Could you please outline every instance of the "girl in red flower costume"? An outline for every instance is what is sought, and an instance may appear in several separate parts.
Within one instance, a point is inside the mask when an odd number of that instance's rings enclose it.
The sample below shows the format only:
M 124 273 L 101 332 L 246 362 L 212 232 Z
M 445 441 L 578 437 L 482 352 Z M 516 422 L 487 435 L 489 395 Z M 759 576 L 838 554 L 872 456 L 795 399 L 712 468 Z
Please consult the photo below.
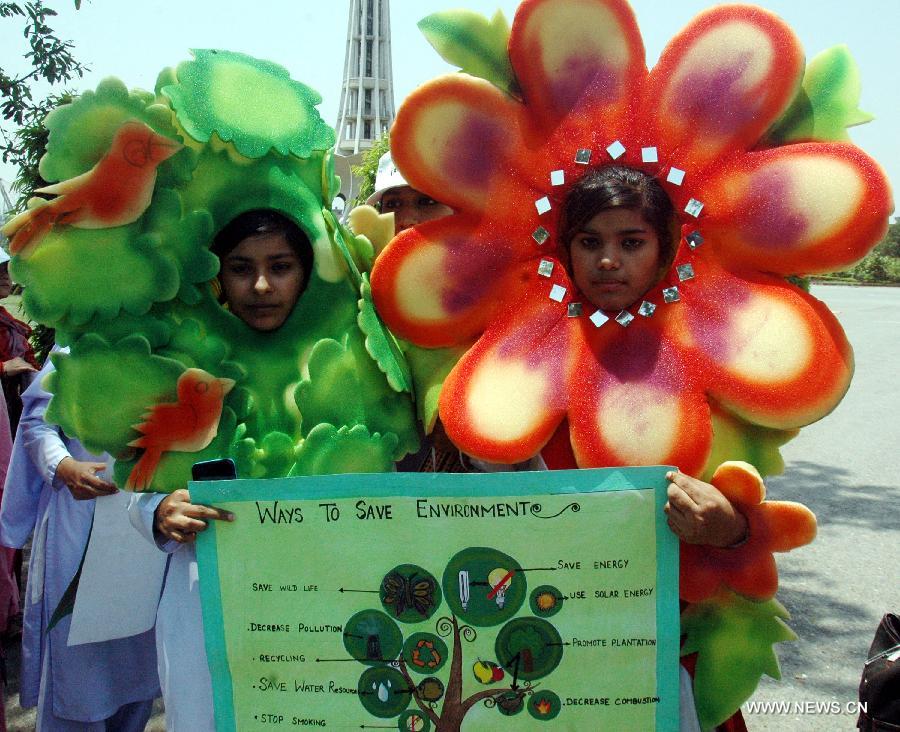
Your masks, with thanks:
M 760 475 L 782 470 L 777 448 L 804 426 L 828 414 L 843 397 L 853 372 L 852 353 L 838 322 L 823 304 L 786 280 L 786 276 L 839 270 L 861 258 L 883 235 L 893 205 L 885 176 L 875 162 L 848 141 L 845 127 L 865 120 L 856 108 L 855 70 L 844 49 L 832 49 L 813 61 L 804 79 L 804 54 L 793 32 L 772 13 L 750 6 L 719 6 L 701 14 L 672 40 L 650 72 L 633 12 L 623 0 L 524 0 L 504 44 L 509 54 L 471 67 L 477 75 L 444 76 L 421 87 L 404 102 L 392 132 L 393 159 L 411 186 L 453 207 L 455 215 L 402 232 L 379 256 L 371 279 L 377 307 L 395 333 L 420 347 L 467 349 L 442 385 L 439 417 L 459 449 L 485 461 L 514 463 L 541 452 L 550 468 L 669 464 L 716 487 L 749 523 L 748 540 L 738 547 L 718 549 L 684 544 L 681 568 L 685 653 L 698 651 L 695 689 L 702 726 L 723 722 L 752 692 L 760 673 L 778 673 L 770 645 L 791 635 L 781 621 L 785 613 L 773 598 L 778 583 L 772 554 L 810 542 L 816 528 L 811 512 L 796 504 L 765 502 Z M 657 181 L 672 203 L 677 221 L 676 249 L 661 277 L 636 298 L 598 300 L 593 285 L 571 270 L 560 221 L 572 189 L 581 179 L 611 165 L 642 171 Z M 431 40 L 449 58 L 461 26 L 450 13 L 422 23 Z M 494 34 L 485 48 L 497 48 L 504 27 L 495 21 L 480 34 Z M 735 652 L 736 636 L 721 629 L 740 629 L 752 659 Z M 622 282 L 596 286 L 611 294 Z

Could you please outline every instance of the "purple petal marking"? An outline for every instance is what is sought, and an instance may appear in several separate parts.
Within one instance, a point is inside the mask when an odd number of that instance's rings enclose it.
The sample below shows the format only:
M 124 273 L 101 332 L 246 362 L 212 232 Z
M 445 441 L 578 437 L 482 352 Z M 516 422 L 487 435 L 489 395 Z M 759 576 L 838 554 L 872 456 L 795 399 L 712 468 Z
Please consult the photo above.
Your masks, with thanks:
M 685 77 L 674 92 L 673 111 L 686 122 L 716 136 L 730 135 L 754 120 L 764 100 L 761 94 L 749 95 L 738 87 L 738 83 L 753 60 L 753 53 L 748 51 L 741 55 L 732 65 L 711 70 L 699 69 Z
M 532 312 L 529 320 L 519 323 L 517 327 L 504 335 L 497 352 L 500 358 L 518 358 L 531 370 L 543 370 L 550 365 L 551 381 L 555 392 L 561 387 L 562 365 L 565 361 L 562 350 L 566 341 L 564 331 L 566 319 L 561 319 L 550 309 L 536 312 Z
M 507 136 L 499 123 L 495 120 L 473 112 L 449 140 L 443 156 L 443 175 L 449 179 L 458 181 L 465 186 L 481 188 L 485 187 L 496 172 L 503 157 Z
M 753 175 L 744 206 L 745 212 L 739 217 L 742 222 L 740 229 L 741 234 L 756 246 L 764 249 L 773 250 L 790 249 L 796 245 L 808 228 L 809 221 L 803 214 L 796 211 L 789 203 L 793 187 L 790 172 L 783 170 L 775 169 Z
M 661 365 L 661 357 L 663 349 L 660 334 L 655 330 L 635 328 L 621 329 L 616 338 L 609 341 L 598 355 L 598 360 L 604 371 L 621 383 L 636 382 L 645 382 L 651 378 Z
M 753 294 L 751 288 L 733 278 L 727 278 L 714 288 L 707 288 L 701 299 L 693 303 L 689 317 L 691 332 L 699 349 L 708 355 L 715 362 L 722 363 L 729 362 L 746 344 L 737 341 L 731 325 L 730 315 L 740 310 L 751 300 Z
M 504 273 L 513 256 L 505 246 L 488 242 L 473 245 L 472 240 L 464 237 L 446 239 L 447 253 L 445 266 L 448 279 L 452 284 L 449 290 L 444 292 L 442 302 L 445 312 L 455 315 L 474 306 L 489 293 L 493 285 Z
M 555 110 L 561 114 L 566 114 L 575 108 L 585 96 L 594 102 L 607 103 L 614 101 L 618 96 L 620 91 L 620 78 L 615 69 L 603 63 L 593 55 L 572 55 L 564 62 L 561 67 L 553 72 L 549 80 L 549 93 Z

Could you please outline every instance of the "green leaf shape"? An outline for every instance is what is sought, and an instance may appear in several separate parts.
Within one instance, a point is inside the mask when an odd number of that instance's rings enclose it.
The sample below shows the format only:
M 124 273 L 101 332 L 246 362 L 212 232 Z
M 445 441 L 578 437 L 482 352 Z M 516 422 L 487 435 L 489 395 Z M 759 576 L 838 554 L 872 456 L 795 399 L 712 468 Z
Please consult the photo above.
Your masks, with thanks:
M 392 433 L 380 434 L 371 434 L 364 425 L 344 426 L 339 429 L 329 424 L 319 424 L 310 431 L 299 452 L 297 462 L 290 475 L 317 475 L 368 472 L 389 472 L 393 470 L 398 441 L 397 435 Z
M 362 283 L 362 272 L 365 268 L 357 258 L 348 245 L 348 241 L 355 241 L 355 237 L 340 226 L 330 211 L 323 209 L 322 214 L 332 241 L 337 260 L 341 263 L 349 274 L 354 286 L 359 289 Z M 348 233 L 347 239 L 343 236 Z
M 268 477 L 279 477 L 287 475 L 295 463 L 295 445 L 293 439 L 287 434 L 280 432 L 271 432 L 264 437 L 261 447 L 261 455 L 259 459 L 264 471 L 264 475 Z
M 154 92 L 159 99 L 163 97 L 162 91 L 166 86 L 175 85 L 178 83 L 178 79 L 175 67 L 166 67 L 160 71 L 154 85 Z
M 272 478 L 283 477 L 289 474 L 295 464 L 298 450 L 292 437 L 282 432 L 275 431 L 266 434 L 258 448 L 255 439 L 249 438 L 239 439 L 234 446 L 232 453 L 238 476 L 244 478 Z
M 351 230 L 339 223 L 329 209 L 323 207 L 323 217 L 330 232 L 337 235 L 340 239 L 341 245 L 346 248 L 346 253 L 350 255 L 352 262 L 349 266 L 361 272 L 370 272 L 374 263 L 375 255 L 375 249 L 368 237 L 355 235 Z M 330 156 L 322 164 L 333 163 Z
M 842 44 L 825 50 L 813 58 L 806 69 L 801 88 L 788 109 L 776 123 L 767 135 L 767 144 L 778 145 L 807 140 L 830 141 L 850 141 L 847 128 L 871 121 L 875 117 L 859 109 L 861 90 L 861 79 L 858 67 L 847 46 Z
M 190 306 L 200 301 L 200 292 L 195 285 L 208 282 L 215 277 L 219 268 L 219 260 L 208 248 L 213 232 L 212 216 L 205 210 L 196 210 L 184 215 L 181 197 L 177 191 L 167 188 L 157 187 L 151 205 L 144 219 L 144 226 L 157 250 L 169 255 L 177 264 L 179 271 L 179 288 L 177 296 Z
M 151 313 L 140 316 L 132 315 L 126 312 L 119 312 L 114 318 L 97 317 L 77 326 L 58 326 L 55 332 L 55 342 L 61 346 L 70 346 L 86 333 L 93 332 L 104 338 L 107 342 L 115 343 L 131 335 L 140 335 L 148 341 L 152 349 L 156 349 L 169 341 L 173 324 L 156 317 Z
M 432 14 L 418 22 L 418 26 L 428 41 L 444 60 L 473 76 L 485 79 L 506 93 L 516 96 L 520 91 L 508 54 L 510 27 L 502 11 L 498 10 L 491 19 L 472 11 L 459 9 Z
M 412 417 L 412 408 L 408 400 L 399 398 L 386 382 L 385 378 L 368 354 L 362 335 L 358 331 L 348 333 L 341 342 L 333 339 L 324 339 L 315 345 L 309 357 L 308 368 L 309 377 L 300 382 L 295 392 L 295 401 L 301 415 L 301 432 L 306 435 L 319 424 L 324 423 L 340 426 L 366 425 L 373 433 L 393 433 L 397 438 L 395 460 L 418 448 L 418 439 Z
M 238 432 L 239 438 L 235 445 L 231 456 L 234 461 L 237 475 L 242 478 L 258 478 L 262 477 L 263 470 L 259 462 L 261 455 L 261 451 L 257 451 L 255 440 L 248 438 L 244 439 L 240 439 L 241 430 L 239 427 Z
M 334 155 L 334 151 L 330 150 L 325 153 L 323 158 L 321 184 L 321 188 L 323 195 L 322 201 L 326 204 L 325 208 L 328 209 L 341 190 L 341 179 L 335 172 Z
M 140 236 L 140 224 L 103 229 L 81 229 L 65 226 L 52 229 L 28 258 L 15 257 L 11 266 L 13 277 L 23 286 L 25 307 L 31 317 L 52 327 L 84 324 L 94 317 L 111 318 L 123 310 L 133 315 L 141 315 L 147 312 L 153 303 L 172 299 L 179 290 L 179 273 L 174 261 L 154 247 L 152 239 Z
M 176 395 L 175 386 L 178 378 L 186 368 L 179 362 L 151 354 L 150 345 L 142 336 L 131 336 L 113 345 L 96 334 L 87 334 L 72 345 L 70 354 L 57 353 L 50 356 L 57 370 L 47 377 L 46 388 L 54 394 L 46 413 L 47 422 L 60 425 L 66 434 L 76 435 L 89 451 L 97 453 L 108 452 L 118 456 L 127 450 L 127 443 L 139 436 L 131 427 L 139 422 L 148 406 L 164 401 L 174 401 Z M 114 395 L 114 409 L 110 405 L 110 395 Z
M 48 115 L 45 121 L 49 134 L 46 152 L 39 164 L 40 175 L 47 181 L 57 181 L 75 177 L 91 169 L 106 153 L 118 128 L 128 119 L 138 119 L 162 134 L 175 136 L 170 110 L 156 103 L 153 94 L 140 90 L 130 90 L 117 78 L 108 78 L 100 82 L 95 91 L 87 91 L 68 104 L 57 108 Z
M 427 434 L 431 432 L 437 420 L 439 397 L 443 383 L 452 369 L 467 351 L 467 347 L 429 349 L 416 346 L 406 341 L 399 341 L 400 345 L 410 369 L 413 383 L 417 416 Z
M 176 71 L 178 83 L 164 86 L 161 91 L 171 102 L 182 128 L 194 139 L 203 143 L 210 141 L 214 134 L 224 141 L 233 143 L 238 153 L 249 158 L 261 158 L 273 149 L 281 154 L 307 158 L 313 151 L 330 149 L 335 143 L 335 132 L 324 123 L 315 107 L 322 101 L 320 95 L 305 85 L 291 79 L 287 70 L 280 65 L 234 52 L 217 50 L 193 50 L 194 60 L 180 63 Z
M 711 413 L 713 432 L 713 440 L 710 453 L 700 479 L 708 482 L 717 468 L 724 462 L 732 460 L 744 461 L 754 466 L 763 477 L 783 474 L 785 465 L 779 449 L 799 434 L 799 430 L 777 430 L 751 424 L 731 414 L 714 408 Z
M 194 367 L 240 382 L 246 376 L 245 372 L 238 364 L 224 361 L 229 348 L 223 338 L 209 331 L 197 319 L 187 318 L 176 326 L 165 346 L 157 350 L 158 355 L 176 360 L 189 368 Z
M 410 393 L 412 384 L 409 367 L 393 336 L 387 329 L 377 312 L 374 305 L 368 275 L 363 275 L 357 322 L 365 337 L 365 348 L 385 375 L 390 386 L 396 391 Z
M 298 224 L 305 232 L 313 245 L 315 268 L 320 277 L 329 282 L 341 282 L 346 276 L 346 267 L 336 254 L 322 205 L 323 168 L 327 165 L 326 154 L 319 151 L 306 160 L 272 154 L 258 160 L 237 164 L 227 151 L 208 146 L 200 154 L 190 183 L 179 188 L 183 211 L 206 212 L 211 216 L 213 234 L 217 232 L 240 213 L 255 209 L 271 209 L 281 213 Z
M 786 609 L 775 599 L 764 602 L 755 602 L 732 593 L 727 593 L 705 602 L 688 606 L 681 614 L 682 633 L 686 636 L 680 655 L 698 654 L 694 683 L 694 695 L 701 728 L 712 728 L 728 719 L 753 693 L 763 673 L 777 680 L 781 675 L 773 644 L 793 640 L 797 637 L 784 621 L 790 617 Z

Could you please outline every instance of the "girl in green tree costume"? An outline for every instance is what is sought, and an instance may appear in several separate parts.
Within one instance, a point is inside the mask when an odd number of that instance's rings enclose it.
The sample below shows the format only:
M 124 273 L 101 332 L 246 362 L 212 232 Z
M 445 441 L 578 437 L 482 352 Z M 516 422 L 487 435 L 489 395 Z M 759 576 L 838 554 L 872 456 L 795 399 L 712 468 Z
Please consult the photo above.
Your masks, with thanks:
M 207 446 L 195 452 L 165 451 L 152 475 L 139 488 L 167 493 L 185 485 L 192 463 L 209 457 L 234 457 L 239 476 L 259 477 L 383 470 L 416 446 L 408 371 L 372 307 L 367 274 L 373 252 L 367 239 L 355 237 L 337 223 L 327 206 L 338 187 L 329 150 L 335 135 L 314 109 L 320 98 L 278 66 L 226 51 L 197 51 L 194 59 L 160 74 L 155 95 L 127 89 L 113 78 L 48 116 L 49 142 L 40 170 L 45 179 L 62 182 L 42 190 L 61 194 L 49 203 L 35 198 L 31 209 L 5 228 L 13 235 L 13 271 L 25 288 L 24 303 L 31 317 L 56 329 L 58 343 L 71 346 L 71 355 L 53 355 L 57 371 L 50 383 L 54 396 L 47 416 L 92 449 L 117 455 L 117 482 L 125 486 L 141 453 L 136 428 L 157 405 L 177 402 L 177 380 L 190 368 L 237 382 L 223 401 L 218 428 Z M 257 209 L 273 209 L 297 224 L 313 244 L 314 262 L 305 294 L 278 333 L 256 332 L 219 304 L 210 285 L 220 266 L 209 248 L 216 233 L 241 213 Z M 102 201 L 89 198 L 95 189 L 108 191 Z M 153 153 L 162 148 L 167 156 L 157 163 Z M 133 199 L 117 207 L 108 198 Z
M 25 305 L 31 317 L 56 329 L 58 342 L 71 348 L 70 354 L 55 354 L 47 417 L 94 451 L 115 455 L 117 484 L 150 493 L 134 506 L 133 519 L 148 536 L 170 551 L 178 545 L 164 538 L 190 542 L 196 529 L 153 536 L 154 510 L 166 493 L 178 492 L 183 515 L 214 517 L 188 502 L 185 488 L 193 462 L 232 456 L 239 476 L 263 478 L 293 475 L 385 471 L 417 445 L 409 375 L 403 359 L 374 310 L 367 277 L 374 253 L 368 240 L 352 235 L 333 218 L 328 206 L 339 188 L 330 151 L 335 136 L 314 108 L 321 98 L 277 65 L 234 53 L 207 50 L 159 76 L 154 94 L 129 90 L 113 78 L 48 116 L 49 142 L 40 170 L 54 199 L 36 200 L 4 229 L 12 237 L 13 271 L 25 288 Z M 246 314 L 220 306 L 212 282 L 219 270 L 219 259 L 209 250 L 217 234 L 243 213 L 272 210 L 297 226 L 312 247 L 312 263 L 301 298 L 276 328 L 266 328 Z M 202 638 L 193 546 L 184 546 L 173 554 L 157 625 L 161 672 L 170 729 L 212 729 L 212 704 Z

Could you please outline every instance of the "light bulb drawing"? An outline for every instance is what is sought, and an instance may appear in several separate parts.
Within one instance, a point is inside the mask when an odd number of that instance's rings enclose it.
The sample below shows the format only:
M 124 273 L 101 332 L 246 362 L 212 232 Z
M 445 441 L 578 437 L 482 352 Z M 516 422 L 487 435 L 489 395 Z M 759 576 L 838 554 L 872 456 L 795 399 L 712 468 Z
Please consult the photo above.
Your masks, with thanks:
M 470 589 L 469 572 L 465 570 L 461 570 L 458 575 L 459 589 L 459 597 L 463 611 L 467 611 L 470 595 Z
M 488 582 L 492 589 L 488 595 L 488 599 L 494 599 L 499 609 L 503 609 L 505 602 L 505 595 L 512 582 L 514 571 L 510 571 L 504 568 L 496 568 L 489 573 L 488 578 Z

